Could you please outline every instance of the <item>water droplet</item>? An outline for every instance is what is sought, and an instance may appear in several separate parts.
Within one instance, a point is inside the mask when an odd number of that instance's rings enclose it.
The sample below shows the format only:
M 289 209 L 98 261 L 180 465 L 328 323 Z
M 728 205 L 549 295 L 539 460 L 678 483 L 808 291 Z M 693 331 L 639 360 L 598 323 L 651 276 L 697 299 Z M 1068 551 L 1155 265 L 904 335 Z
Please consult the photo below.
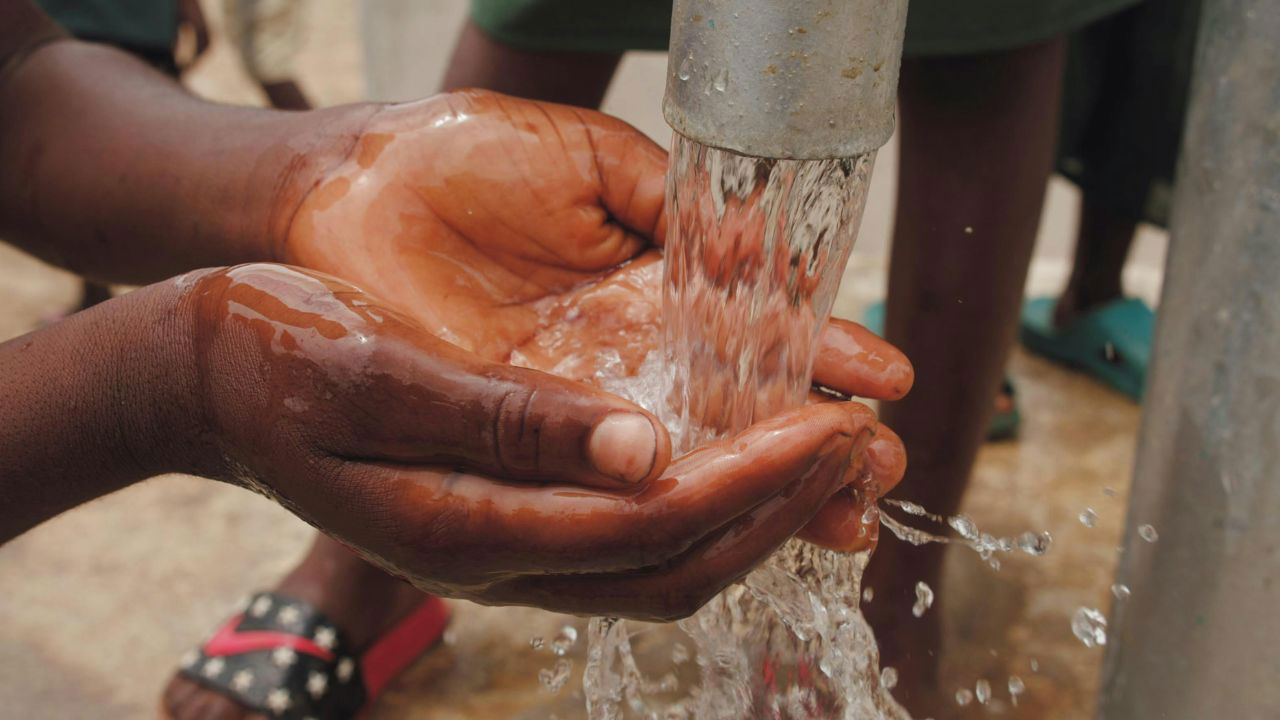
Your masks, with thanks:
M 1110 589 L 1114 597 L 1118 600 L 1125 600 L 1129 598 L 1131 594 L 1131 590 L 1127 585 L 1121 584 L 1113 584 Z
M 973 693 L 967 688 L 962 688 L 955 693 L 955 700 L 957 704 L 962 707 L 968 706 L 973 700 Z
M 908 501 L 896 501 L 896 505 L 905 512 L 911 515 L 923 517 L 929 514 L 927 510 L 922 506 L 916 503 Z
M 932 605 L 934 601 L 934 594 L 929 585 L 922 581 L 918 581 L 915 586 L 915 590 L 916 600 L 912 609 L 912 613 L 916 618 L 920 618 Z
M 540 650 L 544 645 L 544 639 L 540 636 L 535 636 L 530 639 L 529 642 L 530 647 L 535 650 Z
M 1097 523 L 1098 515 L 1092 508 L 1087 508 L 1079 514 L 1079 522 L 1087 528 L 1095 528 Z
M 692 55 L 689 55 L 683 60 L 679 66 L 677 74 L 680 81 L 688 81 L 691 76 L 691 70 L 693 63 Z
M 1158 533 L 1152 525 L 1148 524 L 1143 524 L 1138 527 L 1138 533 L 1142 539 L 1149 543 L 1155 543 L 1159 538 Z
M 968 516 L 962 515 L 958 515 L 947 518 L 947 524 L 962 537 L 968 540 L 973 540 L 977 538 L 979 533 L 976 524 Z
M 728 69 L 726 68 L 716 74 L 713 80 L 713 86 L 715 90 L 722 93 L 726 91 L 729 77 Z
M 551 693 L 558 693 L 566 684 L 571 674 L 573 662 L 566 658 L 561 658 L 555 662 L 552 668 L 545 668 L 539 671 L 539 681 L 543 689 Z
M 860 519 L 862 526 L 868 526 L 874 524 L 879 518 L 880 513 L 878 507 L 874 504 L 867 507 Z
M 1074 614 L 1071 623 L 1072 630 L 1076 637 L 1088 648 L 1104 646 L 1107 640 L 1106 631 L 1107 622 L 1105 616 L 1095 608 L 1079 607 Z
M 891 689 L 895 687 L 898 681 L 898 674 L 895 668 L 891 667 L 884 667 L 880 674 L 880 681 L 882 686 L 886 689 Z
M 873 599 L 875 594 L 873 588 L 869 587 L 862 590 L 862 603 L 870 603 Z
M 1011 675 L 1008 679 L 1008 689 L 1014 705 L 1017 706 L 1018 696 L 1025 692 L 1025 683 L 1018 675 Z
M 973 234 L 974 230 L 975 229 L 971 226 L 966 226 L 964 229 L 964 233 L 969 235 Z
M 1117 497 L 1117 492 L 1114 488 L 1108 487 L 1104 487 L 1103 490 L 1104 495 L 1111 497 Z
M 979 679 L 975 685 L 975 696 L 979 703 L 985 705 L 991 698 L 991 688 L 989 682 L 985 679 Z
M 562 656 L 566 655 L 576 642 L 578 635 L 576 628 L 570 625 L 565 625 L 551 642 L 551 649 L 554 654 L 558 656 Z
M 1052 544 L 1052 537 L 1047 531 L 1038 533 L 1028 531 L 1019 536 L 1017 543 L 1020 550 L 1027 554 L 1035 556 L 1041 556 L 1048 552 Z
M 1032 672 L 1039 672 L 1039 664 L 1037 659 L 1031 658 L 1029 662 L 1029 666 Z
M 687 663 L 691 657 L 688 649 L 683 643 L 677 643 L 673 644 L 672 655 L 672 662 L 677 665 Z

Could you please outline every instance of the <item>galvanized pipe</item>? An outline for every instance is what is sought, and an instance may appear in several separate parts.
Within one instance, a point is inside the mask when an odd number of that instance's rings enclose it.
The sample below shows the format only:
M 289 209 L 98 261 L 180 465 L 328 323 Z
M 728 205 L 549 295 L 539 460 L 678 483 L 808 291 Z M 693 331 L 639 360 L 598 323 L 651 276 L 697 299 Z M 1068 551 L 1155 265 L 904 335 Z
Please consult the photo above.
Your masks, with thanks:
M 664 116 L 674 130 L 704 144 L 758 157 L 812 159 L 856 156 L 874 150 L 886 143 L 894 129 L 896 93 L 906 19 L 907 0 L 675 0 L 673 12 Z
M 1280 10 L 1272 0 L 1206 0 L 1174 206 L 1171 244 L 1154 352 L 1153 380 L 1148 390 L 1119 581 L 1131 587 L 1132 597 L 1115 603 L 1099 715 L 1110 720 L 1229 718 L 1243 720 L 1280 718 L 1280 51 Z M 1141 540 L 1137 529 L 1147 523 L 1159 531 L 1156 543 Z

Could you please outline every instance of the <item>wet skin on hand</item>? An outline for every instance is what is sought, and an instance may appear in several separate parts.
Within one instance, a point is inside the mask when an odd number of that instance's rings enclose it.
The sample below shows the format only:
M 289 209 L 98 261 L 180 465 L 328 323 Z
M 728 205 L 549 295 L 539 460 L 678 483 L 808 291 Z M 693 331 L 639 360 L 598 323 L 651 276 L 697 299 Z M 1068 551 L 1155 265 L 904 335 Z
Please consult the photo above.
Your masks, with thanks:
M 574 452 L 585 455 L 594 423 L 622 412 L 652 419 L 647 413 L 608 393 L 539 371 L 493 363 L 441 340 L 403 314 L 341 280 L 284 266 L 250 264 L 199 276 L 186 295 L 196 310 L 196 363 L 207 400 L 202 411 L 229 475 L 275 497 L 295 512 L 424 590 L 483 602 L 536 605 L 566 611 L 668 619 L 688 614 L 802 528 L 830 496 L 849 484 L 872 488 L 879 480 L 866 448 L 877 438 L 874 414 L 858 402 L 817 403 L 763 423 L 671 462 L 665 433 L 655 423 L 659 449 L 648 478 L 629 484 L 570 480 L 575 467 L 592 479 Z M 506 415 L 501 408 L 515 393 L 521 398 Z
M 485 602 L 530 603 L 571 611 L 673 617 L 690 611 L 811 521 L 804 536 L 842 550 L 861 549 L 874 543 L 875 527 L 862 527 L 863 511 L 900 478 L 904 455 L 892 433 L 877 434 L 874 416 L 860 404 L 834 403 L 805 407 L 671 463 L 669 439 L 654 417 L 621 399 L 589 387 L 601 349 L 616 349 L 630 371 L 656 346 L 660 301 L 664 152 L 629 126 L 602 114 L 470 91 L 385 109 L 373 117 L 350 157 L 308 194 L 294 220 L 283 258 L 354 282 L 387 299 L 375 300 L 354 287 L 311 273 L 253 265 L 203 280 L 204 353 L 253 356 L 252 370 L 233 379 L 213 361 L 206 374 L 238 385 L 243 395 L 215 414 L 217 433 L 233 434 L 268 418 L 294 441 L 248 435 L 225 447 L 246 448 L 233 463 L 304 516 L 426 590 Z M 814 379 L 841 394 L 893 399 L 910 388 L 911 367 L 898 351 L 854 324 L 834 320 L 824 330 Z M 620 414 L 632 434 L 649 423 L 652 445 L 627 444 L 612 456 L 593 430 L 616 424 Z

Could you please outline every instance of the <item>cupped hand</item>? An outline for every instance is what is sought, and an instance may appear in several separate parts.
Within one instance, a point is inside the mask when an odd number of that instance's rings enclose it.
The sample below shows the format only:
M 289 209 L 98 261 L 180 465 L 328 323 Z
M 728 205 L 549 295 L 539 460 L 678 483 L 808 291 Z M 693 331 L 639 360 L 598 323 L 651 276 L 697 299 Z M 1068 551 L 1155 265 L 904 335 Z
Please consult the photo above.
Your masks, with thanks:
M 425 331 L 418 322 L 345 282 L 314 272 L 275 265 L 246 265 L 189 277 L 184 301 L 195 319 L 192 346 L 203 422 L 216 466 L 205 470 L 256 488 L 392 572 L 431 592 L 489 603 L 530 604 L 562 611 L 667 619 L 687 615 L 751 568 L 809 521 L 828 498 L 875 469 L 867 448 L 880 440 L 872 412 L 856 402 L 819 403 L 791 412 L 671 462 L 668 436 L 652 416 L 617 396 L 546 373 L 485 360 Z
M 666 152 L 629 125 L 597 112 L 516 99 L 483 91 L 465 91 L 383 109 L 368 124 L 347 161 L 333 170 L 305 199 L 296 215 L 283 252 L 285 261 L 334 274 L 379 294 L 434 335 L 491 362 L 540 369 L 571 380 L 593 383 L 599 379 L 601 358 L 620 358 L 624 372 L 634 373 L 657 343 L 661 309 L 661 244 L 665 230 L 664 197 Z M 853 323 L 833 320 L 823 332 L 814 381 L 844 395 L 894 400 L 909 390 L 913 371 L 899 351 Z M 865 473 L 826 508 L 804 536 L 839 550 L 857 550 L 873 544 L 878 524 L 862 525 L 865 509 L 901 478 L 906 456 L 894 434 L 882 430 L 868 452 Z

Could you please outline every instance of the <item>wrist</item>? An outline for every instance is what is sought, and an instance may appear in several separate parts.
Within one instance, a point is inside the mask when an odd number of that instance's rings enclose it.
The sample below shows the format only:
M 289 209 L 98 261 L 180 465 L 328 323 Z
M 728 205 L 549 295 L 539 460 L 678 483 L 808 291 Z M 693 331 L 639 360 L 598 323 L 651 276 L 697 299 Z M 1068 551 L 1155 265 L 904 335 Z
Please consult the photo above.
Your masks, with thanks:
M 205 428 L 199 375 L 195 365 L 195 316 L 189 296 L 201 277 L 213 270 L 197 270 L 167 281 L 145 286 L 99 306 L 111 318 L 93 318 L 91 332 L 109 336 L 100 339 L 105 369 L 100 380 L 102 421 L 116 425 L 115 449 L 118 457 L 112 462 L 122 476 L 135 480 L 167 473 L 210 475 L 218 456 Z
M 191 368 L 191 313 L 184 310 L 183 289 L 173 282 L 145 287 L 72 316 L 56 324 L 0 344 L 0 394 L 8 401 L 0 404 L 0 491 L 10 509 L 0 515 L 0 542 L 60 512 L 153 475 L 176 471 L 194 472 L 208 466 L 213 455 L 206 449 L 194 373 Z
M 61 42 L 31 54 L 0 88 L 0 107 L 22 108 L 22 112 L 0 114 L 0 168 L 11 172 L 0 172 L 0 232 L 24 249 L 80 274 L 113 282 L 148 284 L 195 268 L 280 260 L 284 237 L 303 198 L 349 155 L 367 121 L 379 107 L 367 104 L 304 112 L 288 112 L 222 105 L 195 98 L 172 81 L 118 50 L 83 42 Z
M 236 263 L 261 261 L 289 263 L 288 239 L 299 209 L 308 196 L 350 158 L 370 121 L 385 106 L 373 103 L 362 103 L 304 112 L 273 111 L 280 123 L 263 153 L 271 160 L 255 168 L 247 184 L 252 187 L 251 196 L 269 198 L 261 231 L 247 233 L 262 240 L 251 256 L 237 258 Z

